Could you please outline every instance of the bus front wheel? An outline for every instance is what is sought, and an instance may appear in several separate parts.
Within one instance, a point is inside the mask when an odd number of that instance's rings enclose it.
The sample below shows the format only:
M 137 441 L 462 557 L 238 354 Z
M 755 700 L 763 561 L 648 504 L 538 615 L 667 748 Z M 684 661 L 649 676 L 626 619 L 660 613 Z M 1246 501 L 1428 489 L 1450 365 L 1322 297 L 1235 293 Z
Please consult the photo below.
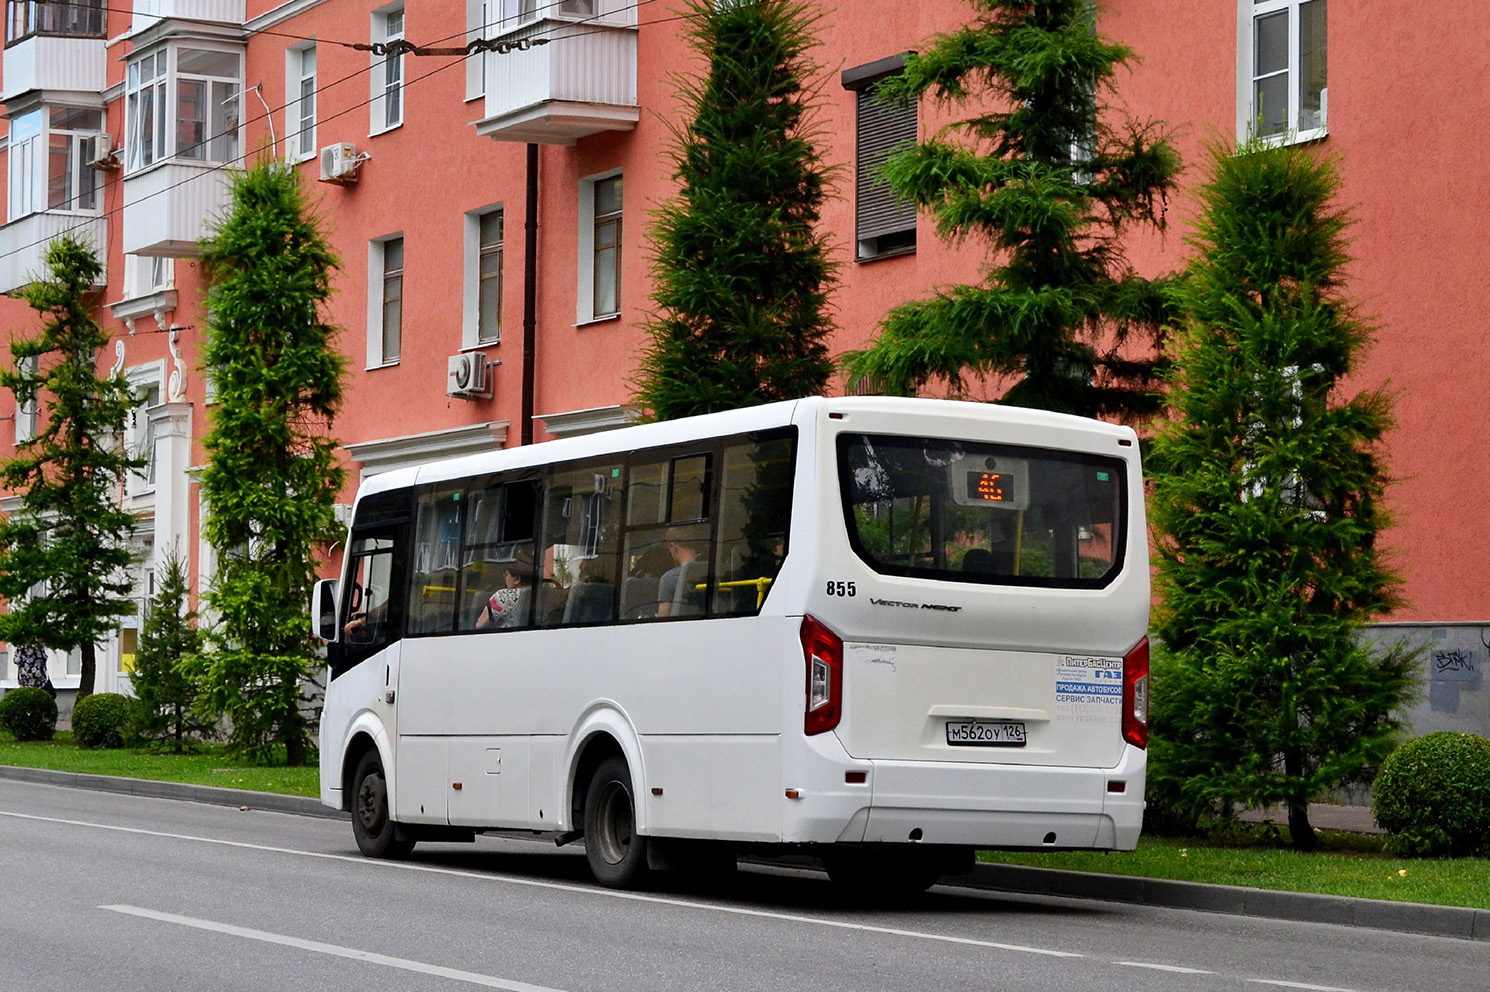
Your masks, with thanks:
M 635 888 L 642 882 L 647 870 L 646 838 L 635 833 L 636 809 L 631 777 L 625 759 L 611 756 L 602 762 L 591 779 L 587 790 L 584 811 L 584 832 L 586 855 L 593 876 L 600 884 L 614 888 Z
M 370 751 L 362 757 L 357 766 L 353 781 L 352 820 L 355 839 L 360 850 L 366 856 L 377 858 L 399 858 L 407 856 L 414 849 L 414 841 L 398 837 L 390 809 L 385 773 L 377 753 Z

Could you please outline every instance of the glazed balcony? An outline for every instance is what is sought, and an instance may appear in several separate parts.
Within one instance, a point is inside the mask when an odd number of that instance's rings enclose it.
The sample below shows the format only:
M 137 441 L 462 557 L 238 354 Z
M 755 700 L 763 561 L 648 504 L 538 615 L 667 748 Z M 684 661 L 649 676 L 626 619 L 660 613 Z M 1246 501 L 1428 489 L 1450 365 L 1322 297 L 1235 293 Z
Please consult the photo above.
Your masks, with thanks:
M 475 123 L 478 133 L 503 141 L 570 145 L 581 138 L 603 131 L 632 131 L 640 117 L 637 102 L 637 41 L 633 7 L 609 17 L 577 21 L 554 17 L 541 18 L 497 35 L 497 40 L 514 46 L 505 53 L 487 52 L 484 72 L 485 118 Z
M 11 293 L 46 274 L 45 255 L 51 241 L 64 231 L 92 249 L 102 264 L 107 258 L 107 226 L 104 217 L 50 211 L 44 211 L 30 214 L 0 227 L 0 293 Z M 101 271 L 97 285 L 102 286 L 106 281 L 106 273 Z
M 149 30 L 164 20 L 181 20 L 238 24 L 243 24 L 246 16 L 246 0 L 135 0 L 132 19 L 129 31 L 131 35 Z
M 6 0 L 6 42 L 0 100 L 9 103 L 25 93 L 36 91 L 60 91 L 100 93 L 106 88 L 106 22 L 104 0 L 72 0 L 68 3 L 33 0 Z

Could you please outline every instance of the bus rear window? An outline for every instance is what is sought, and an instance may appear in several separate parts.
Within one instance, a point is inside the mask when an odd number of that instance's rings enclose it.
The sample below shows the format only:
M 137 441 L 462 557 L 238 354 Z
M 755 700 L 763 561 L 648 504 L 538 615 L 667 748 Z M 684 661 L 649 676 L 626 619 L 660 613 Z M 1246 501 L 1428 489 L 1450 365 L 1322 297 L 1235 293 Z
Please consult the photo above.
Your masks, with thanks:
M 861 559 L 878 573 L 965 582 L 1074 588 L 1101 588 L 1119 573 L 1126 529 L 1125 464 L 1121 459 L 1058 450 L 965 441 L 843 434 L 838 439 L 838 468 L 847 528 L 852 546 Z

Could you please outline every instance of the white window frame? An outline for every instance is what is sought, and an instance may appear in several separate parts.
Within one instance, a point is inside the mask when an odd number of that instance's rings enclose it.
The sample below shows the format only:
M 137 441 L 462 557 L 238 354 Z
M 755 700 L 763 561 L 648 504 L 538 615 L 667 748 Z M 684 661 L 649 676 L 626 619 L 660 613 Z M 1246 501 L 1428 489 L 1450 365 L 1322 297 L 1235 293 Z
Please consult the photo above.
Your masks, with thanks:
M 38 107 L 13 119 L 10 132 L 7 177 L 7 215 L 10 220 L 41 212 L 97 216 L 101 211 L 101 189 L 98 174 L 88 167 L 103 126 L 103 111 L 97 108 L 49 105 Z M 54 114 L 73 110 L 96 114 L 98 123 L 95 127 L 79 129 L 53 126 Z M 52 170 L 54 154 L 57 150 L 63 153 L 66 172 L 62 202 L 52 203 Z M 79 199 L 89 200 L 87 204 L 78 206 Z
M 1326 4 L 1327 0 L 1238 0 L 1237 61 L 1237 138 L 1243 142 L 1259 131 L 1255 95 L 1256 73 L 1256 24 L 1259 19 L 1271 15 L 1286 14 L 1288 26 L 1288 67 L 1271 75 L 1285 75 L 1288 104 L 1283 130 L 1267 135 L 1257 134 L 1262 140 L 1273 143 L 1303 142 L 1324 137 L 1328 130 L 1328 86 L 1321 88 L 1317 119 L 1305 127 L 1300 127 L 1302 111 L 1299 82 L 1302 70 L 1300 21 L 1301 7 L 1314 3 Z M 1326 75 L 1328 66 L 1326 44 Z
M 37 397 L 33 396 L 28 402 L 23 403 L 16 396 L 15 439 L 17 445 L 30 440 L 36 436 L 39 423 L 39 406 Z M 25 371 L 34 375 L 39 366 L 37 357 L 18 359 L 18 371 Z
M 500 343 L 502 337 L 500 318 L 503 273 L 497 274 L 499 320 L 494 333 L 483 335 L 480 313 L 482 278 L 483 245 L 481 235 L 481 219 L 492 214 L 503 214 L 503 245 L 497 250 L 505 264 L 505 248 L 506 220 L 503 203 L 496 203 L 465 213 L 463 220 L 463 296 L 462 349 L 483 347 Z
M 500 27 L 499 0 L 466 0 L 467 44 L 495 35 Z M 467 58 L 465 66 L 466 78 L 465 100 L 469 101 L 484 98 L 486 64 L 490 53 L 481 52 Z
M 370 136 L 380 134 L 401 126 L 405 118 L 407 89 L 405 55 L 398 54 L 389 56 L 373 55 L 371 64 Z M 386 43 L 404 39 L 406 29 L 406 12 L 404 3 L 400 2 L 374 11 L 371 15 L 370 37 L 374 43 Z
M 301 162 L 317 156 L 317 46 L 314 40 L 286 48 L 286 161 Z
M 622 169 L 618 168 L 580 179 L 578 183 L 578 221 L 577 242 L 578 246 L 577 269 L 578 276 L 576 324 L 585 324 L 618 319 L 623 305 L 624 249 L 624 181 L 622 203 L 621 237 L 618 241 L 617 279 L 617 309 L 613 312 L 597 314 L 595 310 L 596 235 L 596 186 L 602 181 L 622 176 Z
M 243 137 L 242 111 L 245 53 L 242 48 L 194 41 L 175 41 L 132 56 L 126 68 L 125 133 L 125 172 L 136 172 L 170 159 L 209 165 L 236 164 L 242 159 Z M 181 146 L 182 83 L 197 83 L 203 87 L 202 141 Z M 181 53 L 188 50 L 215 53 L 236 59 L 237 76 L 178 71 Z M 139 68 L 149 62 L 152 74 L 147 80 Z M 148 106 L 149 115 L 141 113 Z
M 402 351 L 402 342 L 407 325 L 404 287 L 406 287 L 407 246 L 403 232 L 395 232 L 370 241 L 368 257 L 367 364 L 370 370 L 399 364 Z M 398 269 L 401 282 L 400 301 L 399 354 L 389 357 L 386 353 L 384 343 L 384 288 L 389 274 L 385 267 L 385 246 L 395 241 L 403 242 L 405 268 Z
M 123 287 L 126 300 L 143 298 L 174 288 L 174 260 L 170 258 L 126 254 Z
M 164 382 L 167 367 L 162 359 L 126 369 L 124 373 L 136 400 L 125 425 L 124 442 L 127 453 L 145 458 L 145 467 L 129 472 L 125 480 L 125 494 L 131 498 L 146 496 L 156 491 L 157 481 L 155 471 L 155 430 L 150 413 L 151 408 L 162 403 L 165 395 Z

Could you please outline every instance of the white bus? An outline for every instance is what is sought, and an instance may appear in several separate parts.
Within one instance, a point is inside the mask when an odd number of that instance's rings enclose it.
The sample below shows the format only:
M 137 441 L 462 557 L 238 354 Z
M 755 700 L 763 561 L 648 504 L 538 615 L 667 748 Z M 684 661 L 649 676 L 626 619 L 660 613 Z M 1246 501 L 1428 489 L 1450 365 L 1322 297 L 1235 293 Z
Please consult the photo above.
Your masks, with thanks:
M 1138 445 L 1131 429 L 1068 416 L 968 402 L 862 397 L 812 398 L 485 453 L 377 475 L 364 481 L 354 508 L 342 580 L 317 585 L 312 622 L 328 646 L 330 672 L 320 736 L 322 802 L 350 812 L 358 847 L 370 857 L 405 856 L 417 841 L 468 841 L 479 831 L 523 831 L 583 842 L 595 879 L 619 887 L 638 885 L 648 870 L 703 862 L 732 865 L 737 852 L 816 854 L 835 879 L 925 888 L 943 873 L 969 869 L 975 848 L 1133 849 L 1140 833 L 1144 795 L 1150 582 Z

